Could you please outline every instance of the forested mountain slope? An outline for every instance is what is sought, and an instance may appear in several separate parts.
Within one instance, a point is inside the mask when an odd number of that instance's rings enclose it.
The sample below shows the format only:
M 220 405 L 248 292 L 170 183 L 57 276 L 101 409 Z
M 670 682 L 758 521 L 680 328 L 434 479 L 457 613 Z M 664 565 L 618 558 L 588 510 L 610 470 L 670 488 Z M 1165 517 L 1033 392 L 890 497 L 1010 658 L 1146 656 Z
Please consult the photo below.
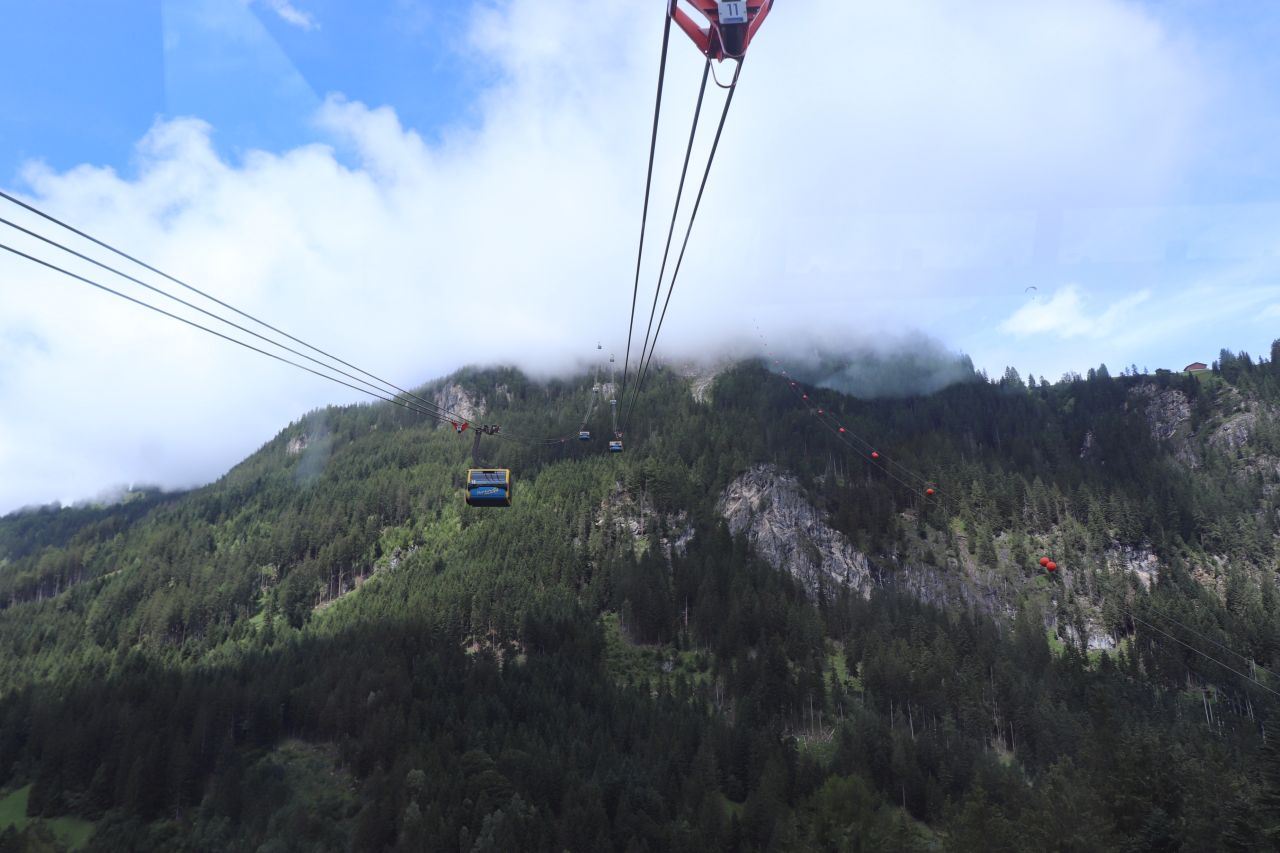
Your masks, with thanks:
M 33 815 L 80 815 L 98 822 L 90 847 L 107 850 L 607 850 L 1260 850 L 1280 840 L 1280 743 L 1273 732 L 1280 665 L 1280 601 L 1276 588 L 1280 365 L 1225 353 L 1211 375 L 1109 376 L 1104 369 L 1054 384 L 975 376 L 926 396 L 866 401 L 809 388 L 810 400 L 938 488 L 933 500 L 891 479 L 816 421 L 783 380 L 755 362 L 733 366 L 706 384 L 660 370 L 638 404 L 621 456 L 577 440 L 549 448 L 486 438 L 485 461 L 515 471 L 515 505 L 507 510 L 469 510 L 460 497 L 471 441 L 388 405 L 337 408 L 307 414 L 217 482 L 183 495 L 155 495 L 117 507 L 0 518 L 0 769 L 10 789 L 28 785 Z M 581 418 L 589 392 L 587 379 L 535 384 L 514 370 L 465 370 L 427 391 L 484 411 L 484 419 L 525 435 L 563 434 Z M 1039 555 L 1052 553 L 1060 571 L 1044 573 Z M 1251 683 L 1198 651 L 1259 679 Z

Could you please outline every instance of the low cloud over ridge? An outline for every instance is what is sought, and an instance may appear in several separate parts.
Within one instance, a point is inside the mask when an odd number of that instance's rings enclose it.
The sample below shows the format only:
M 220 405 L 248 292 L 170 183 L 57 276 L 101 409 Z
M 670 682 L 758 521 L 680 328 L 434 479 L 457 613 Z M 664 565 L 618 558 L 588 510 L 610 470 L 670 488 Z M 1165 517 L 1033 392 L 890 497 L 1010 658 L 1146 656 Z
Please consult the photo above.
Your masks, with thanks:
M 478 102 L 479 121 L 424 135 L 402 126 L 394 110 L 330 96 L 316 117 L 317 143 L 291 150 L 220 157 L 198 117 L 161 121 L 139 145 L 136 170 L 127 176 L 86 165 L 60 174 L 32 163 L 17 188 L 44 208 L 247 310 L 401 384 L 417 383 L 477 360 L 510 362 L 541 376 L 572 369 L 599 341 L 623 358 L 660 21 L 631 3 L 602 7 L 586 18 L 568 1 L 479 7 L 471 55 L 500 73 Z M 661 354 L 691 358 L 730 347 L 758 320 L 769 337 L 837 336 L 856 350 L 891 330 L 922 329 L 957 347 L 952 320 L 1013 284 L 1007 274 L 959 289 L 953 270 L 998 267 L 1031 252 L 1031 239 L 1000 211 L 1123 194 L 1158 199 L 1197 155 L 1193 133 L 1209 86 L 1193 48 L 1174 39 L 1142 7 L 1114 1 L 896 4 L 881 9 L 820 0 L 775 13 L 753 47 L 662 337 Z M 364 397 L 252 355 L 10 258 L 2 258 L 0 309 L 0 509 L 91 494 L 111 483 L 145 480 L 179 487 L 215 477 L 300 412 Z M 653 249 L 663 235 L 701 62 L 689 46 L 674 42 L 648 244 Z M 641 278 L 639 335 L 651 303 L 656 256 Z M 814 50 L 814 30 L 844 34 L 837 44 Z

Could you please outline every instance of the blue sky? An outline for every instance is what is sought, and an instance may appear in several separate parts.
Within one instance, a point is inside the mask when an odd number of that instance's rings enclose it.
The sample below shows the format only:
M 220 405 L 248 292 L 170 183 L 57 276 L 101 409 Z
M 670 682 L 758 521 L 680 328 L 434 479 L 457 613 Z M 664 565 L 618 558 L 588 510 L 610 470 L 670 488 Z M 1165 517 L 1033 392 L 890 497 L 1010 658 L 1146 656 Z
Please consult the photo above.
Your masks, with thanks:
M 404 0 L 184 0 L 30 3 L 0 0 L 0 186 L 404 386 L 427 380 L 488 355 L 544 376 L 586 366 L 598 340 L 620 353 L 624 346 L 663 7 L 554 0 L 451 3 Z M 1280 11 L 1270 0 L 1023 0 L 779 3 L 753 45 L 664 332 L 661 352 L 683 359 L 749 347 L 759 322 L 777 351 L 850 341 L 893 349 L 923 332 L 997 375 L 1008 365 L 1052 379 L 1097 365 L 1177 368 L 1230 347 L 1263 354 L 1280 330 Z M 176 486 L 207 482 L 308 408 L 362 399 L 355 392 L 307 378 L 0 255 L 0 512 L 29 502 L 76 499 L 121 482 L 154 481 Z M 695 50 L 673 35 L 650 228 L 665 226 L 701 65 Z M 477 316 L 506 330 L 497 348 L 476 354 L 468 330 Z M 92 417 L 69 418 L 63 400 L 75 398 Z M 651 300 L 656 252 L 641 278 Z M 1 228 L 0 240 L 37 248 Z
M 135 0 L 105 3 L 100 0 L 60 0 L 51 4 L 2 0 L 0 14 L 5 22 L 4 50 L 0 52 L 0 73 L 8 83 L 0 89 L 0 113 L 5 117 L 0 142 L 0 173 L 8 181 L 29 159 L 40 159 L 59 170 L 90 162 L 128 172 L 137 143 L 157 119 L 196 115 L 214 126 L 214 145 L 229 158 L 249 149 L 280 151 L 317 139 L 313 118 L 328 93 L 337 92 L 367 104 L 393 104 L 402 122 L 429 135 L 440 126 L 467 118 L 475 91 L 490 80 L 485 68 L 452 47 L 463 39 L 468 18 L 465 6 L 433 0 L 402 0 L 355 4 L 333 0 L 307 0 L 293 8 L 311 24 L 290 23 L 273 3 L 217 0 Z

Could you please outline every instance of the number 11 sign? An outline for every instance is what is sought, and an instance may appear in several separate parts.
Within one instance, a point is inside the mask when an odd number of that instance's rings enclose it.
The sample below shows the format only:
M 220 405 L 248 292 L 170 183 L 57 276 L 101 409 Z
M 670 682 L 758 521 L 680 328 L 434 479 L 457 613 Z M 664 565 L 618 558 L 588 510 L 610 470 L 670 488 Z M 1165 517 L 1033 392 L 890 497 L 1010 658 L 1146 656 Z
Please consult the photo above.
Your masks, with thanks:
M 717 0 L 719 19 L 720 24 L 742 24 L 747 22 L 747 16 L 746 3 L 741 0 Z

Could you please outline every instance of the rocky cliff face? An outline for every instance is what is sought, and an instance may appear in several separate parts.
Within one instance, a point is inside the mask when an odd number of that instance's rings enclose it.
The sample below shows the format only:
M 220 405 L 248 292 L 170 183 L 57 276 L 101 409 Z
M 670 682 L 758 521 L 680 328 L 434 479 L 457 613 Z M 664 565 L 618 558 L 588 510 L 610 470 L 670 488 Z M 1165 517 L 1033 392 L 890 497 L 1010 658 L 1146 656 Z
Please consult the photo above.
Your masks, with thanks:
M 1148 548 L 1139 549 L 1128 546 L 1115 545 L 1107 549 L 1104 555 L 1104 563 L 1108 572 L 1132 574 L 1148 591 L 1157 578 L 1160 570 L 1160 565 L 1157 555 Z
M 1013 563 L 1008 535 L 998 536 L 994 544 L 999 558 L 994 565 L 979 564 L 964 533 L 955 533 L 953 542 L 940 531 L 930 531 L 924 541 L 908 538 L 908 550 L 870 556 L 860 552 L 811 504 L 794 475 L 769 464 L 754 466 L 734 480 L 721 494 L 716 507 L 734 534 L 744 534 L 757 555 L 798 579 L 813 599 L 842 585 L 868 595 L 873 585 L 889 586 L 940 608 L 967 610 L 1002 619 L 1012 618 L 1038 576 L 1026 574 Z M 1092 573 L 1133 576 L 1147 590 L 1155 583 L 1163 566 L 1151 549 L 1117 545 L 1106 548 L 1091 565 L 1063 566 L 1059 576 L 1069 595 L 1074 587 L 1079 614 L 1076 621 L 1061 621 L 1055 612 L 1059 595 L 1052 592 L 1044 615 L 1046 627 L 1064 638 L 1089 649 L 1114 649 L 1117 641 L 1102 621 L 1102 607 L 1097 591 L 1079 585 L 1091 585 Z M 1192 567 L 1192 575 L 1207 589 L 1221 596 L 1224 559 L 1217 558 L 1209 565 Z M 632 528 L 633 535 L 644 535 L 643 526 Z M 909 511 L 902 516 L 905 524 L 913 524 Z
M 776 568 L 788 572 L 800 580 L 810 595 L 816 598 L 820 589 L 832 590 L 840 584 L 867 593 L 872 583 L 872 572 L 867 556 L 856 550 L 841 532 L 834 530 L 806 498 L 796 477 L 771 465 L 759 465 L 742 474 L 729 485 L 719 499 L 717 508 L 735 535 L 744 532 L 756 553 Z
M 946 552 L 945 538 L 936 533 L 910 553 L 893 552 L 872 558 L 856 549 L 842 533 L 834 529 L 808 499 L 795 476 L 772 465 L 758 465 L 740 476 L 724 490 L 716 506 L 734 534 L 744 533 L 755 552 L 778 570 L 787 571 L 801 581 L 811 597 L 843 585 L 867 595 L 875 584 L 892 587 L 938 607 L 966 609 L 991 615 L 1012 615 L 1018 590 L 993 567 L 981 567 L 962 546 L 957 557 L 945 557 L 945 564 L 937 564 L 937 554 Z M 909 512 L 904 514 L 903 523 L 913 523 Z
M 1260 426 L 1274 421 L 1280 413 L 1233 388 L 1223 388 L 1218 391 L 1213 405 L 1219 417 L 1208 423 L 1198 435 L 1190 430 L 1191 405 L 1185 394 L 1175 389 L 1162 389 L 1152 383 L 1136 385 L 1129 393 L 1129 403 L 1141 410 L 1155 439 L 1169 446 L 1178 460 L 1192 467 L 1199 467 L 1205 450 L 1232 455 L 1248 447 Z M 1245 464 L 1237 467 L 1237 474 L 1251 476 L 1259 472 L 1266 474 L 1280 474 L 1280 460 L 1256 452 L 1249 454 Z
M 644 542 L 653 533 L 658 534 L 658 545 L 669 560 L 673 554 L 683 554 L 695 532 L 686 509 L 671 513 L 658 513 L 645 495 L 634 496 L 628 493 L 619 482 L 596 511 L 594 523 L 598 529 L 612 523 L 613 533 L 628 537 L 634 542 Z
M 1156 440 L 1169 446 L 1177 459 L 1190 467 L 1198 467 L 1201 463 L 1200 456 L 1191 440 L 1193 436 L 1190 428 L 1191 410 L 1190 401 L 1184 393 L 1175 389 L 1164 389 L 1152 383 L 1142 383 L 1129 390 L 1129 405 L 1137 407 L 1145 417 L 1152 435 Z
M 1224 452 L 1235 452 L 1250 443 L 1260 426 L 1274 422 L 1280 413 L 1270 406 L 1265 405 L 1254 399 L 1249 399 L 1235 389 L 1229 389 L 1222 396 L 1219 406 L 1223 413 L 1223 420 L 1210 431 L 1207 440 L 1209 445 L 1216 450 Z
M 1152 383 L 1143 383 L 1132 388 L 1129 393 L 1130 401 L 1142 409 L 1154 438 L 1158 441 L 1168 441 L 1174 438 L 1190 420 L 1191 409 L 1190 402 L 1183 392 L 1173 389 L 1163 389 Z
M 459 384 L 451 384 L 443 387 L 434 394 L 433 401 L 435 405 L 464 419 L 470 421 L 476 420 L 482 417 L 485 411 L 486 405 L 484 398 L 473 394 Z
M 709 401 L 710 390 L 716 377 L 727 368 L 732 366 L 732 362 L 721 361 L 711 364 L 689 362 L 675 365 L 675 371 L 689 380 L 690 393 L 696 402 L 705 403 Z

